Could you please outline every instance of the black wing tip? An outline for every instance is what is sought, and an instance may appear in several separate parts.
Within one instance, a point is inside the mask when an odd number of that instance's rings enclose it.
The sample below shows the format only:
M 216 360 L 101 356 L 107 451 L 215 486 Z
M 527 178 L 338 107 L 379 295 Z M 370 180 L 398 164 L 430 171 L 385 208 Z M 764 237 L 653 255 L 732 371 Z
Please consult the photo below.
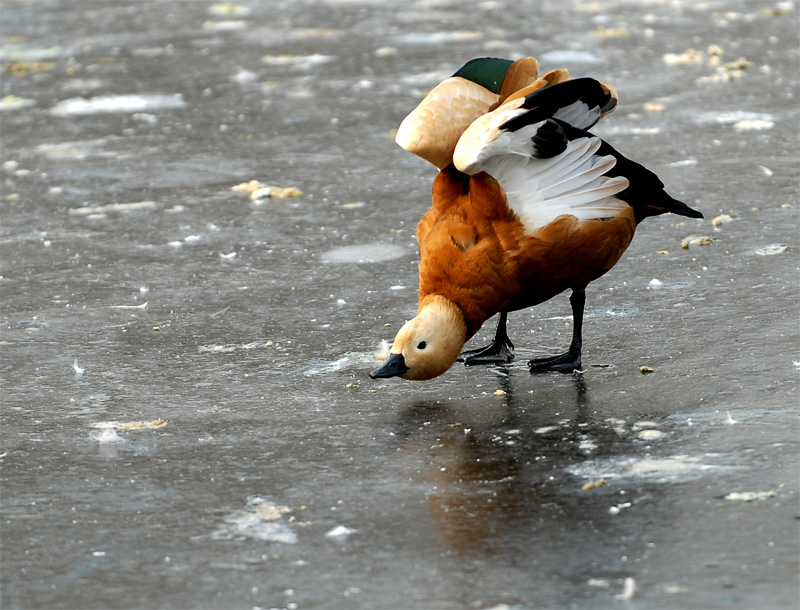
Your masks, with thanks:
M 581 101 L 590 108 L 597 108 L 599 112 L 597 119 L 590 125 L 584 127 L 591 127 L 605 113 L 616 106 L 616 102 L 614 96 L 603 88 L 602 84 L 596 79 L 589 77 L 583 77 L 565 81 L 551 85 L 527 95 L 520 107 L 529 111 L 507 121 L 500 128 L 507 131 L 515 131 L 529 124 L 553 117 L 562 108 L 576 102 Z
M 531 139 L 533 146 L 533 156 L 542 159 L 546 159 L 554 157 L 565 151 L 569 140 L 560 121 L 548 119 L 539 127 Z

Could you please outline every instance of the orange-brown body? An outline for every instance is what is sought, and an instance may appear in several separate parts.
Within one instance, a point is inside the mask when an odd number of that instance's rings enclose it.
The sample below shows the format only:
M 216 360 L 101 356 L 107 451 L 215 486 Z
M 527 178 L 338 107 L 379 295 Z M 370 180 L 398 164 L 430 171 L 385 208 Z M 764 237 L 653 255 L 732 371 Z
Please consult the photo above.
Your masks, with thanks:
M 562 215 L 546 226 L 529 232 L 508 205 L 504 191 L 492 177 L 484 173 L 468 177 L 451 166 L 440 172 L 433 183 L 433 207 L 424 215 L 416 230 L 420 249 L 420 302 L 434 294 L 442 296 L 456 304 L 462 312 L 467 326 L 467 339 L 475 334 L 484 322 L 498 312 L 519 310 L 539 304 L 568 289 L 580 291 L 615 265 L 632 240 L 636 225 L 632 207 L 612 219 L 579 221 L 572 215 Z

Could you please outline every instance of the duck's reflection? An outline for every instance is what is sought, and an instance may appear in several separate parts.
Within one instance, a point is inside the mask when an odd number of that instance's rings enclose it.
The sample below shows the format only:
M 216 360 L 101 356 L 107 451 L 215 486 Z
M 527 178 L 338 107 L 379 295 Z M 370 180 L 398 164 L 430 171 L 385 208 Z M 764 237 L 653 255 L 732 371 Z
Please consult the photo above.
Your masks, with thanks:
M 610 432 L 607 426 L 595 426 L 590 419 L 588 391 L 582 375 L 575 375 L 569 404 L 562 404 L 557 414 L 550 410 L 543 414 L 538 404 L 531 404 L 531 395 L 515 396 L 513 378 L 499 379 L 502 401 L 493 411 L 470 409 L 459 403 L 420 402 L 410 405 L 399 414 L 398 434 L 404 447 L 425 456 L 424 478 L 430 485 L 429 508 L 433 523 L 447 549 L 458 554 L 474 552 L 493 553 L 516 537 L 505 535 L 524 524 L 540 523 L 542 519 L 551 519 L 563 485 L 579 490 L 581 485 L 565 474 L 564 466 L 587 458 L 587 442 L 600 441 L 596 437 Z

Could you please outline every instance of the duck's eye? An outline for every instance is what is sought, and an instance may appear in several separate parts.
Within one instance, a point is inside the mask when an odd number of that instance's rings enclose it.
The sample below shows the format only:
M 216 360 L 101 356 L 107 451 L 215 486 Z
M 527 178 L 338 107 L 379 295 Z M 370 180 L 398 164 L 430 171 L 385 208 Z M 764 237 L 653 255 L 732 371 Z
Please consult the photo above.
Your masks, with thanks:
M 417 349 L 421 349 L 419 350 L 425 349 L 427 344 L 426 343 L 425 341 L 421 341 L 417 346 Z

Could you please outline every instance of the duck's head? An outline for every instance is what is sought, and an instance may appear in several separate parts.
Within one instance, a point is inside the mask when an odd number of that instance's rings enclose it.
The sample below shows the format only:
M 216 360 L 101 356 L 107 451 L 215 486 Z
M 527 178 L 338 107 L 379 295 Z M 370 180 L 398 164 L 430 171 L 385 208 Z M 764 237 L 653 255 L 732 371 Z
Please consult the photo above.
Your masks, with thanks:
M 466 325 L 460 309 L 454 303 L 438 295 L 424 299 L 416 317 L 405 323 L 397 333 L 388 357 L 382 366 L 370 373 L 371 378 L 387 378 L 396 376 L 409 380 L 429 380 L 446 372 L 455 362 L 466 340 Z

